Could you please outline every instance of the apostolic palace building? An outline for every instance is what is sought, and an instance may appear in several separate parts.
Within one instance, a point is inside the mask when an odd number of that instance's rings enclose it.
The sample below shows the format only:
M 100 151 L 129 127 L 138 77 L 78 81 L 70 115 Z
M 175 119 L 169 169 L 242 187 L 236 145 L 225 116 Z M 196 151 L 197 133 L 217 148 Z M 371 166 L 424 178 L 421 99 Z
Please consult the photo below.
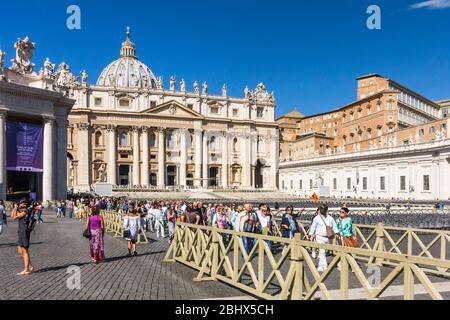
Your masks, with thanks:
M 277 119 L 281 129 L 280 189 L 299 196 L 310 197 L 313 192 L 317 192 L 324 196 L 341 198 L 404 199 L 427 200 L 450 199 L 450 143 L 448 109 L 450 104 L 448 100 L 435 102 L 392 80 L 375 74 L 357 78 L 357 97 L 354 102 L 326 113 L 309 116 L 305 116 L 296 110 Z
M 140 189 L 159 188 L 197 188 L 276 189 L 279 151 L 278 126 L 275 120 L 275 97 L 260 83 L 254 91 L 245 88 L 243 98 L 229 97 L 226 84 L 219 95 L 209 93 L 207 83 L 194 83 L 190 91 L 184 79 L 176 79 L 173 75 L 166 85 L 161 77 L 156 77 L 149 67 L 139 60 L 135 46 L 128 31 L 121 48 L 119 58 L 108 65 L 99 76 L 95 85 L 88 85 L 86 72 L 82 71 L 81 82 L 74 87 L 72 93 L 76 103 L 69 117 L 68 138 L 68 186 L 75 191 L 86 191 L 97 182 L 107 182 L 119 188 Z

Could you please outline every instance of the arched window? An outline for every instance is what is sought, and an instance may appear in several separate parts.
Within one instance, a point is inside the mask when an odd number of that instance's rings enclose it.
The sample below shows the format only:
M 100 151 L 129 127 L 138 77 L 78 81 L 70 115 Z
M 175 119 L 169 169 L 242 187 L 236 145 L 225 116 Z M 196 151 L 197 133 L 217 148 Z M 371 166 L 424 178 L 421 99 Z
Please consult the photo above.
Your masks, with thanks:
M 103 136 L 101 132 L 99 131 L 95 133 L 95 146 L 103 146 Z
M 119 134 L 119 146 L 123 147 L 127 147 L 129 146 L 129 142 L 128 133 L 125 131 L 121 131 Z

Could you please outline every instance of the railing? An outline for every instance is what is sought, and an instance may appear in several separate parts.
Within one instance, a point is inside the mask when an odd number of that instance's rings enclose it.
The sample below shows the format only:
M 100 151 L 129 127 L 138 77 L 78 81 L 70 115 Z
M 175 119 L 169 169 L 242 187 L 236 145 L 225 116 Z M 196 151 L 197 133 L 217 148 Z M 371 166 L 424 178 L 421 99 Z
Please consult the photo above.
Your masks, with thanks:
M 388 227 L 381 224 L 373 225 L 363 225 L 355 224 L 354 227 L 358 241 L 358 245 L 360 249 L 365 249 L 374 251 L 419 257 L 424 257 L 432 259 L 447 260 L 450 255 L 450 251 L 448 251 L 450 239 L 450 231 L 440 230 L 434 230 L 411 228 L 406 228 Z M 368 260 L 366 256 L 354 256 L 358 260 L 363 261 L 380 266 L 395 266 L 396 261 L 390 261 L 387 259 L 377 258 L 376 261 Z M 441 276 L 450 277 L 450 269 L 422 267 L 425 272 Z M 299 221 L 300 234 L 304 240 L 308 233 L 311 223 L 310 221 Z M 281 228 L 274 222 L 273 224 L 274 236 L 281 237 Z M 336 239 L 332 241 L 334 245 L 340 245 Z
M 124 222 L 125 214 L 110 210 L 101 211 L 101 215 L 104 221 L 105 232 L 111 233 L 116 238 L 123 238 L 125 229 L 124 228 Z M 140 229 L 138 235 L 137 244 L 148 244 L 149 242 L 144 230 Z M 84 219 L 88 219 L 88 209 L 84 212 L 86 212 Z
M 366 249 L 320 244 L 301 240 L 301 235 L 297 234 L 294 239 L 285 239 L 218 229 L 209 227 L 177 223 L 174 239 L 165 257 L 164 262 L 178 262 L 200 271 L 194 281 L 221 281 L 263 299 L 294 300 L 308 300 L 315 299 L 319 293 L 323 299 L 350 299 L 350 287 L 354 287 L 354 283 L 350 283 L 350 270 L 354 273 L 354 277 L 361 288 L 365 299 L 378 299 L 391 287 L 394 281 L 402 281 L 401 294 L 407 301 L 415 298 L 415 276 L 430 298 L 438 300 L 444 299 L 423 269 L 449 269 L 450 261 L 398 254 Z M 372 287 L 363 270 L 362 266 L 355 257 L 360 257 L 368 261 L 391 261 L 396 265 L 380 276 L 379 286 Z M 321 275 L 316 268 L 307 248 L 328 250 L 334 252 L 334 257 L 326 270 Z M 337 272 L 340 278 L 338 294 L 333 294 L 328 278 Z M 280 255 L 273 254 L 266 241 L 283 244 L 285 248 Z M 256 240 L 253 249 L 247 255 L 241 237 L 245 237 Z M 334 268 L 339 265 L 340 269 Z

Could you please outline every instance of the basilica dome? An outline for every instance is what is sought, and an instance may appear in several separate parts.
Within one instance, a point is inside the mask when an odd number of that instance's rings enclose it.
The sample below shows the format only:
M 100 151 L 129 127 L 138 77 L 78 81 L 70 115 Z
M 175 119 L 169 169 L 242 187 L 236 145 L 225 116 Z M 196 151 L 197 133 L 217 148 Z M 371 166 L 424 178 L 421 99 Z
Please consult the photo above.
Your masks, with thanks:
M 120 52 L 120 58 L 107 66 L 103 71 L 97 81 L 97 86 L 124 88 L 157 89 L 157 80 L 150 68 L 148 67 L 137 58 L 135 46 L 131 39 L 130 32 L 128 29 L 126 39 L 122 44 Z

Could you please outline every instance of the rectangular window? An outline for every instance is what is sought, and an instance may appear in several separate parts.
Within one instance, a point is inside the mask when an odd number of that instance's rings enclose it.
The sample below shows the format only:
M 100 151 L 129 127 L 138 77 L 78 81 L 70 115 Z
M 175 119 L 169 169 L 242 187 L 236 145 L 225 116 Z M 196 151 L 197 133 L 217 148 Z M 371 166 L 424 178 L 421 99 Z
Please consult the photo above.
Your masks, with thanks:
M 435 132 L 435 127 L 433 126 L 432 125 L 429 129 L 429 133 L 432 134 Z
M 264 108 L 260 107 L 258 107 L 257 110 L 257 118 L 263 118 L 264 116 Z
M 406 189 L 406 176 L 400 176 L 400 189 L 401 191 L 405 191 Z
M 347 178 L 347 190 L 349 190 L 350 192 L 351 188 L 351 178 Z
M 127 99 L 123 99 L 119 101 L 119 106 L 122 107 L 129 107 L 130 105 L 130 101 Z
M 238 116 L 238 109 L 233 109 L 233 116 L 236 117 Z
M 424 175 L 423 178 L 423 191 L 430 191 L 430 176 L 428 175 Z
M 380 178 L 380 189 L 381 191 L 385 191 L 386 190 L 385 187 L 386 189 L 385 182 L 385 177 L 383 176 L 381 177 Z
M 419 129 L 419 136 L 423 136 L 424 134 L 424 129 L 422 128 L 423 129 Z
M 219 112 L 219 108 L 217 107 L 211 107 L 210 110 L 211 114 L 218 114 Z
M 310 190 L 314 189 L 313 188 L 313 181 L 311 178 L 309 182 L 311 183 L 309 183 L 310 187 Z
M 151 101 L 150 104 L 150 108 L 155 108 L 157 104 L 156 101 Z
M 333 181 L 333 189 L 336 190 L 337 190 L 337 178 L 334 178 Z
M 193 104 L 189 104 L 187 105 L 188 109 L 193 110 L 194 105 Z
M 366 191 L 367 191 L 367 177 L 363 177 L 363 190 Z
M 292 180 L 290 182 L 290 189 L 293 190 L 294 188 L 294 184 Z
M 102 104 L 102 98 L 95 98 L 95 106 L 101 106 Z
M 282 189 L 285 190 L 285 182 L 283 179 L 282 184 Z
M 299 182 L 299 190 L 303 190 L 303 182 L 301 179 Z

